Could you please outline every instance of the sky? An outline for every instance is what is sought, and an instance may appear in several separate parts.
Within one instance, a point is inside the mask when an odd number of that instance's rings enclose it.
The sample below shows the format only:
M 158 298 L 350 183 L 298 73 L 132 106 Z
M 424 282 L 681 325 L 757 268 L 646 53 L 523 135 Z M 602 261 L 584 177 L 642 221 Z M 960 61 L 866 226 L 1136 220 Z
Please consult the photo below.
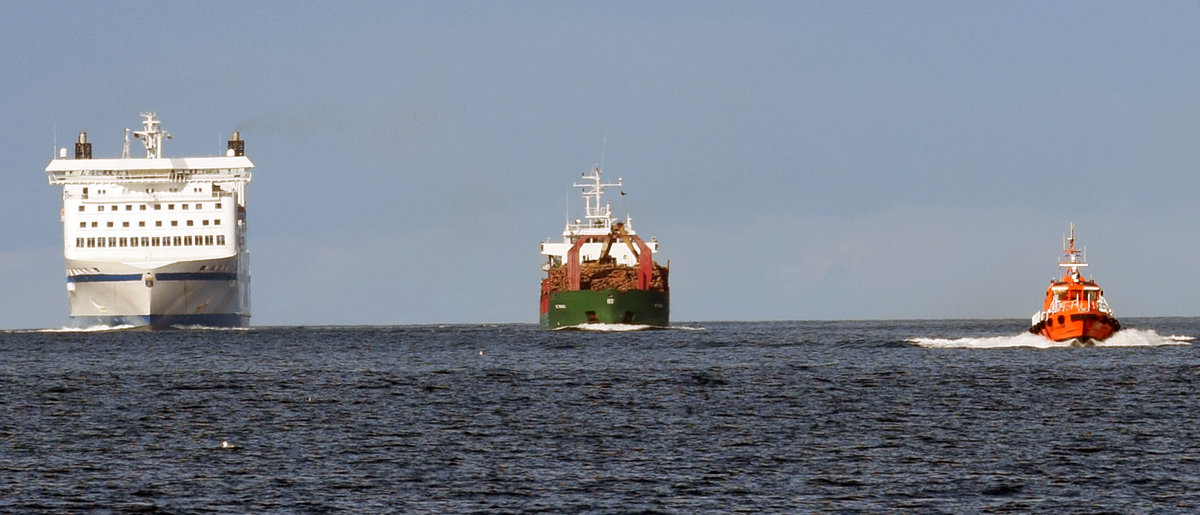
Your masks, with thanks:
M 770 2 L 482 2 L 29 2 L 8 7 L 0 22 L 0 168 L 8 199 L 0 205 L 0 328 L 60 327 L 67 321 L 59 189 L 48 184 L 43 170 L 55 151 L 86 130 L 97 158 L 119 156 L 124 127 L 137 127 L 142 111 L 154 111 L 171 134 L 165 156 L 219 155 L 233 130 L 240 130 L 255 168 L 248 195 L 254 325 L 536 323 L 540 276 L 539 241 L 561 238 L 563 223 L 584 209 L 572 182 L 602 160 L 606 179 L 623 178 L 626 196 L 608 198 L 618 216 L 632 215 L 637 233 L 660 241 L 659 262 L 671 261 L 672 321 L 1024 318 L 1039 310 L 1070 222 L 1117 316 L 1200 316 L 1200 279 L 1191 266 L 1200 252 L 1200 30 L 1200 2 L 909 2 L 839 1 Z

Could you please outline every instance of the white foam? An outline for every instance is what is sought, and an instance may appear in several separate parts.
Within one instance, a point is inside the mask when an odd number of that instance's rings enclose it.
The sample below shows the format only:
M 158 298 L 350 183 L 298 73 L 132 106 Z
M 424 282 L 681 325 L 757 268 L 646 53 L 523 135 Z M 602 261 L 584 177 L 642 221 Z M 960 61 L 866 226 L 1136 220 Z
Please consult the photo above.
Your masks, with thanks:
M 984 349 L 1021 347 L 1044 348 L 1064 348 L 1079 345 L 1075 341 L 1056 342 L 1042 336 L 1027 332 L 1015 335 L 988 337 L 973 337 L 953 339 L 937 338 L 911 338 L 905 341 L 926 348 L 963 348 Z M 1097 347 L 1136 347 L 1178 345 L 1189 345 L 1195 337 L 1174 335 L 1162 336 L 1149 329 L 1125 329 L 1119 331 L 1107 340 L 1093 343 Z
M 110 326 L 106 325 L 97 325 L 84 328 L 70 327 L 52 328 L 32 330 L 32 332 L 51 333 L 65 333 L 88 332 L 99 332 L 124 330 L 136 328 L 137 326 L 126 324 L 121 325 Z
M 670 330 L 693 331 L 705 331 L 708 329 L 704 327 L 674 326 L 661 326 L 630 324 L 618 324 L 586 323 L 573 326 L 565 326 L 556 328 L 553 330 L 572 330 L 602 332 L 623 332 L 649 330 Z
M 613 324 L 591 323 L 586 323 L 573 326 L 566 326 L 557 328 L 554 330 L 575 330 L 601 332 L 621 332 L 645 330 L 654 328 L 655 326 L 635 324 Z
M 175 329 L 186 330 L 220 331 L 249 331 L 251 327 L 220 327 L 214 326 L 192 325 L 171 325 L 170 327 Z

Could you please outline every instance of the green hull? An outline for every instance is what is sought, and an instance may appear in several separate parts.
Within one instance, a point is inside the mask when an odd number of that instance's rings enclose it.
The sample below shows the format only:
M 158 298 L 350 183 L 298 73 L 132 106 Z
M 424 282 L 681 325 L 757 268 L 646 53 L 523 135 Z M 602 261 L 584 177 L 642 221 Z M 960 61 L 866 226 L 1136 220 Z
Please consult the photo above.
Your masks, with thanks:
M 587 290 L 558 292 L 550 295 L 548 310 L 541 314 L 540 320 L 542 327 L 551 329 L 588 324 L 624 324 L 669 327 L 669 293 L 661 291 L 635 290 L 620 292 L 614 289 L 598 291 Z

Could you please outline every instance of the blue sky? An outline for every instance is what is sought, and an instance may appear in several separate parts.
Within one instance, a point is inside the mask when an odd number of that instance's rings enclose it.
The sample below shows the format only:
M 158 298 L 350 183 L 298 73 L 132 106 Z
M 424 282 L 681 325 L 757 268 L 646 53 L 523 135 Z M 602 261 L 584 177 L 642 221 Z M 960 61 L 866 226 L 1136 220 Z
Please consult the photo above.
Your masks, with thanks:
M 612 200 L 616 211 L 633 215 L 638 232 L 662 242 L 660 261 L 671 260 L 673 320 L 744 320 L 1025 317 L 1037 310 L 1071 220 L 1118 316 L 1200 315 L 1200 281 L 1190 270 L 1200 249 L 1197 207 L 1200 130 L 1200 4 L 1189 2 L 551 2 L 127 2 L 48 2 L 9 7 L 0 21 L 0 152 L 8 201 L 1 204 L 0 273 L 8 293 L 0 298 L 0 328 L 57 327 L 66 321 L 58 189 L 48 185 L 42 172 L 54 149 L 87 130 L 97 157 L 119 155 L 123 128 L 136 126 L 140 111 L 156 111 L 173 136 L 167 155 L 217 155 L 232 129 L 241 131 L 256 169 L 249 196 L 255 325 L 536 322 L 541 239 L 558 238 L 568 209 L 582 209 L 571 182 L 603 157 L 607 177 L 624 177 L 627 197 Z

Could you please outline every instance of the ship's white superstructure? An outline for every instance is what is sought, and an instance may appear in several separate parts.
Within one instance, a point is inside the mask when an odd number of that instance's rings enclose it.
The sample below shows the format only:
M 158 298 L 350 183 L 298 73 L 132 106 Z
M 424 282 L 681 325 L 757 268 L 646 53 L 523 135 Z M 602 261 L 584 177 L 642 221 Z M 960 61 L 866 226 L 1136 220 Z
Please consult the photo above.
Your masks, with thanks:
M 542 242 L 541 247 L 541 254 L 548 257 L 547 262 L 543 263 L 543 271 L 562 264 L 566 260 L 569 251 L 580 236 L 606 236 L 612 233 L 615 225 L 621 224 L 625 234 L 632 236 L 637 234 L 633 228 L 631 217 L 627 216 L 623 223 L 612 217 L 611 205 L 602 202 L 602 197 L 605 187 L 622 187 L 622 178 L 615 183 L 603 183 L 600 166 L 594 166 L 590 174 L 580 176 L 586 182 L 573 184 L 573 187 L 580 188 L 585 204 L 585 219 L 567 223 L 562 234 L 562 242 Z M 637 266 L 640 258 L 633 248 L 623 245 L 612 245 L 608 250 L 608 256 L 615 259 L 615 264 L 623 266 Z M 605 244 L 598 242 L 584 242 L 579 249 L 580 258 L 583 262 L 594 261 L 600 258 L 605 252 Z M 645 242 L 652 254 L 658 252 L 658 242 L 654 238 Z
M 246 185 L 251 179 L 252 162 L 244 155 L 244 142 L 235 131 L 224 156 L 171 158 L 162 156 L 163 140 L 172 136 L 162 130 L 153 113 L 144 113 L 143 129 L 132 133 L 145 145 L 146 157 L 129 157 L 129 132 L 126 128 L 124 152 L 121 158 L 93 159 L 86 133 L 81 133 L 72 159 L 64 147 L 46 168 L 50 185 L 62 185 L 62 213 L 67 292 L 72 322 L 76 325 L 192 326 L 247 326 L 250 319 L 250 295 L 249 252 L 246 247 Z

